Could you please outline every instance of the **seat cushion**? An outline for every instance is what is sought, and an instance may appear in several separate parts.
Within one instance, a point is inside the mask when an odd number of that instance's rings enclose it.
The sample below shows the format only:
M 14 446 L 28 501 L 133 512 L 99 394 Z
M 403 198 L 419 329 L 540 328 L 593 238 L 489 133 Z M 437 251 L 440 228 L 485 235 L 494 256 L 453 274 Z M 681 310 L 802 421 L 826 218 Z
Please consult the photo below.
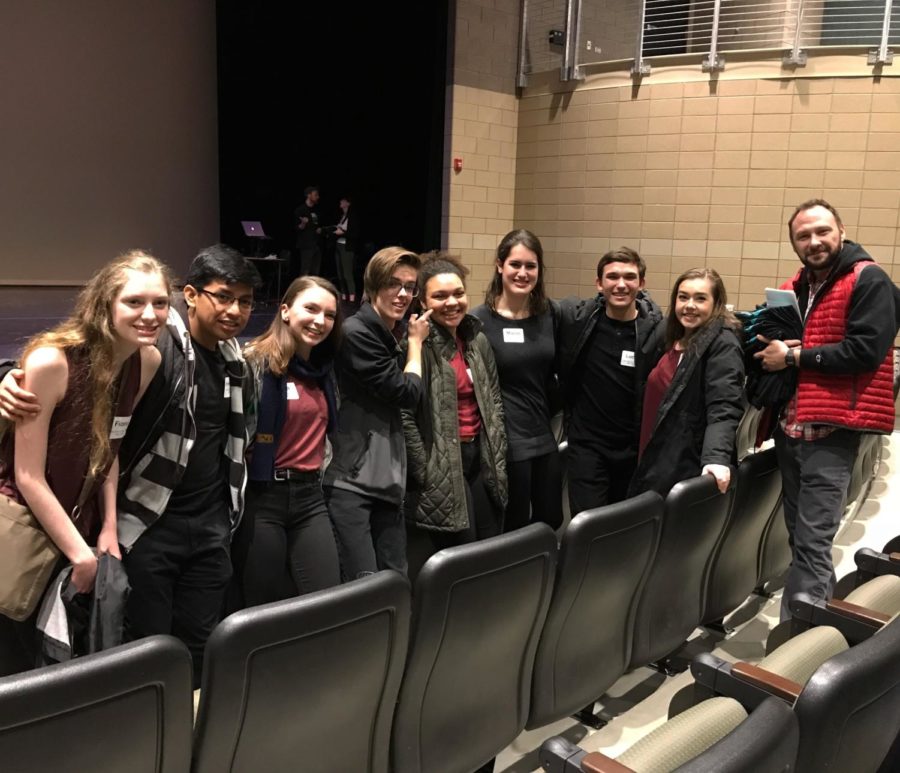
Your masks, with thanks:
M 884 575 L 876 577 L 857 588 L 846 596 L 845 601 L 885 614 L 894 615 L 900 611 L 900 577 L 893 575 Z
M 619 757 L 616 761 L 640 773 L 669 773 L 702 753 L 737 727 L 747 717 L 747 713 L 735 699 L 724 697 L 716 697 L 702 702 L 673 718 L 637 742 Z
M 827 660 L 835 655 L 850 648 L 843 636 L 836 628 L 828 626 L 819 626 L 810 629 L 787 641 L 762 660 L 758 666 L 804 686 L 814 672 Z

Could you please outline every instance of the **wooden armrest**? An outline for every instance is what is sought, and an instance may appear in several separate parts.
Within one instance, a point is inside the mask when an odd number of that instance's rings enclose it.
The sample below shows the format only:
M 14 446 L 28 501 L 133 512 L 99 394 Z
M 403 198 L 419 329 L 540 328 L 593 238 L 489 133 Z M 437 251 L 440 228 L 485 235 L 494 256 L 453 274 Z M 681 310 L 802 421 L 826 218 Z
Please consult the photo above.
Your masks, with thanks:
M 802 689 L 802 685 L 757 666 L 742 662 L 732 665 L 731 674 L 740 680 L 760 688 L 773 695 L 793 704 L 799 696 Z
M 889 561 L 897 563 L 900 562 L 900 552 L 893 552 L 888 555 Z
M 890 620 L 891 616 L 862 606 L 838 599 L 833 599 L 826 602 L 826 609 L 837 612 L 852 619 L 880 628 Z
M 632 769 L 599 752 L 591 752 L 581 759 L 581 769 L 583 773 L 635 773 Z

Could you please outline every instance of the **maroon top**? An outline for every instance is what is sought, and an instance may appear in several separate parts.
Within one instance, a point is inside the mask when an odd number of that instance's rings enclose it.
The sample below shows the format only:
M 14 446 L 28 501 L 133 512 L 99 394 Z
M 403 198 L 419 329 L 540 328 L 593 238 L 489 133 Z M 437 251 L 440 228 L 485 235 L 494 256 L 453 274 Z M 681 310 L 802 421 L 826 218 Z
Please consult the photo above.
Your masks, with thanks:
M 49 487 L 67 513 L 71 515 L 79 498 L 89 467 L 91 444 L 91 388 L 89 380 L 89 362 L 83 349 L 65 349 L 68 366 L 68 382 L 66 392 L 52 414 L 48 431 L 46 469 L 46 479 Z M 114 414 L 110 435 L 111 460 L 115 457 L 133 410 L 141 380 L 141 361 L 139 350 L 126 363 L 128 368 L 124 383 L 119 391 L 118 404 L 113 406 Z M 102 511 L 99 492 L 108 471 L 108 467 L 97 477 L 76 523 L 77 529 L 91 547 L 95 545 L 102 523 Z M 15 485 L 12 442 L 14 434 L 11 430 L 5 439 L 0 469 L 0 492 L 22 504 L 28 505 Z
M 472 380 L 463 356 L 463 342 L 457 337 L 456 341 L 457 351 L 451 359 L 450 364 L 454 370 L 456 378 L 457 400 L 459 424 L 459 436 L 463 439 L 471 439 L 479 434 L 481 427 L 481 420 Z
M 328 419 L 328 407 L 323 390 L 312 380 L 300 380 L 292 376 L 286 376 L 287 400 L 287 412 L 281 432 L 275 460 L 275 469 L 285 468 L 302 471 L 313 471 L 321 468 L 324 461 L 325 441 Z
M 660 405 L 673 379 L 683 352 L 672 348 L 663 355 L 648 377 L 644 394 L 639 445 L 639 457 L 642 455 L 653 433 Z

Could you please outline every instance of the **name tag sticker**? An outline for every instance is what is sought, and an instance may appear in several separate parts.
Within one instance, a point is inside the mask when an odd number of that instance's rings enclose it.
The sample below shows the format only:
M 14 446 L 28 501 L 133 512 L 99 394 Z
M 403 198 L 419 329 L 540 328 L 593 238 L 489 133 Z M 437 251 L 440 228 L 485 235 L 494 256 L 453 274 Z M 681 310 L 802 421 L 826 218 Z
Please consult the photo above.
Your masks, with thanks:
M 286 385 L 286 394 L 288 400 L 299 400 L 300 398 L 296 383 L 289 381 Z
M 520 328 L 503 328 L 503 338 L 505 343 L 524 343 L 524 330 Z
M 227 376 L 224 382 L 224 399 L 230 399 L 231 392 L 231 388 L 230 381 Z
M 635 367 L 635 354 L 633 351 L 623 350 L 621 354 L 621 358 L 620 365 L 624 367 Z
M 124 436 L 131 420 L 130 415 L 125 417 L 114 417 L 109 437 L 110 440 L 119 440 Z
M 466 372 L 468 376 L 470 383 L 474 383 L 471 369 L 470 368 L 466 368 Z

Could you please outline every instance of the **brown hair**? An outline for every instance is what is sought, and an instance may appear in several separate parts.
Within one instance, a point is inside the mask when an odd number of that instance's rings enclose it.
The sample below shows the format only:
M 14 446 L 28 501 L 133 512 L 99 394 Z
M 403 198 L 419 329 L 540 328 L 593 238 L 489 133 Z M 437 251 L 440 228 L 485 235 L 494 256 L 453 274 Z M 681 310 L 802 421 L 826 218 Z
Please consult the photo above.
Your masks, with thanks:
M 543 249 L 540 241 L 537 236 L 527 229 L 517 229 L 506 234 L 498 245 L 496 261 L 498 265 L 502 266 L 515 246 L 521 245 L 536 255 L 538 267 L 538 274 L 534 289 L 530 292 L 529 301 L 529 314 L 538 315 L 546 311 L 548 305 L 544 285 L 544 270 Z M 486 292 L 485 303 L 490 308 L 496 311 L 496 301 L 502 294 L 503 288 L 501 274 L 494 270 L 494 274 Z
M 97 476 L 110 462 L 109 436 L 116 390 L 114 385 L 122 370 L 114 366 L 114 350 L 117 337 L 113 321 L 113 304 L 128 280 L 128 271 L 159 275 L 170 294 L 173 282 L 169 268 L 145 250 L 132 250 L 122 254 L 99 270 L 84 287 L 77 298 L 74 310 L 69 319 L 29 340 L 23 351 L 22 362 L 35 350 L 42 347 L 53 347 L 61 350 L 83 348 L 88 358 L 88 378 L 90 385 L 91 434 L 90 473 Z
M 639 254 L 635 250 L 624 246 L 617 249 L 609 251 L 602 256 L 597 265 L 597 278 L 602 280 L 604 268 L 610 263 L 619 262 L 636 265 L 637 266 L 640 280 L 644 280 L 646 272 L 646 264 Z
M 266 362 L 266 366 L 275 376 L 283 376 L 295 351 L 295 341 L 288 324 L 277 311 L 267 330 L 247 344 L 245 355 L 248 360 L 260 363 Z M 337 311 L 331 333 L 313 350 L 317 355 L 317 359 L 332 358 L 340 342 L 342 321 L 340 300 L 338 291 L 330 281 L 317 276 L 302 276 L 292 281 L 282 298 L 281 307 L 290 307 L 301 293 L 313 287 L 318 287 L 330 293 L 335 298 Z
M 727 294 L 724 283 L 716 270 L 711 268 L 694 268 L 686 271 L 680 275 L 674 284 L 670 299 L 670 303 L 666 320 L 665 339 L 665 347 L 667 351 L 671 349 L 675 343 L 683 339 L 686 331 L 681 323 L 677 318 L 675 312 L 675 305 L 680 286 L 685 281 L 697 279 L 707 279 L 711 284 L 713 300 L 713 309 L 709 319 L 705 322 L 703 328 L 719 319 L 724 320 L 725 325 L 732 328 L 738 327 L 738 322 L 732 313 L 726 308 L 727 300 Z
M 825 208 L 834 216 L 836 223 L 839 228 L 843 228 L 842 221 L 836 209 L 829 203 L 823 199 L 815 198 L 806 201 L 797 206 L 787 222 L 789 234 L 789 240 L 793 245 L 793 222 L 800 213 L 819 206 Z
M 402 247 L 396 246 L 391 246 L 379 250 L 370 260 L 363 275 L 364 290 L 370 302 L 374 301 L 376 294 L 387 287 L 394 272 L 400 266 L 407 266 L 416 271 L 420 269 L 421 261 L 418 255 Z

